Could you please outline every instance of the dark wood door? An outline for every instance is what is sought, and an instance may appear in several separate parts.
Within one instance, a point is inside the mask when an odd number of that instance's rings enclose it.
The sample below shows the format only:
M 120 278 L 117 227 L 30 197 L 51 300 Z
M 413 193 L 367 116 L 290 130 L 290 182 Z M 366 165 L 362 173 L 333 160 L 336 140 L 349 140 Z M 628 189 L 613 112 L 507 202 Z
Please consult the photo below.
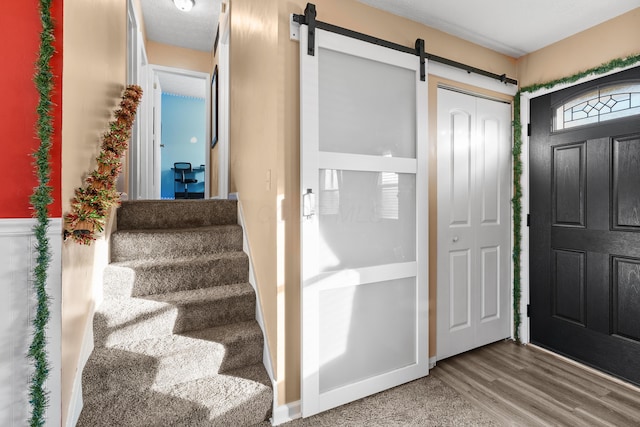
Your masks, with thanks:
M 584 93 L 622 81 L 640 82 L 640 67 L 534 99 L 531 103 L 530 186 L 530 221 L 531 342 L 640 385 L 640 114 L 554 131 L 554 119 L 563 119 L 556 112 L 558 106 Z M 605 95 L 599 102 L 584 103 L 583 116 L 592 108 L 603 108 L 608 99 Z M 624 99 L 621 94 L 610 103 Z M 622 110 L 624 106 L 618 105 L 614 110 Z

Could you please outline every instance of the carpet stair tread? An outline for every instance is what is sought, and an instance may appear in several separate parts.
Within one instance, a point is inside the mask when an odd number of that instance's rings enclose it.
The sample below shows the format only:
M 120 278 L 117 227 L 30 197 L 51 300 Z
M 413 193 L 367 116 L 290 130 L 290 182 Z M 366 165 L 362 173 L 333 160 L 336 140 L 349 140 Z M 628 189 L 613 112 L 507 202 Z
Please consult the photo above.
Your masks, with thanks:
M 200 227 L 161 229 L 144 229 L 122 230 L 116 231 L 111 238 L 112 244 L 111 261 L 115 262 L 138 259 L 169 258 L 180 258 L 188 254 L 199 255 L 207 253 L 220 253 L 226 251 L 242 251 L 242 228 L 236 224 L 228 225 L 216 225 Z
M 199 227 L 214 225 L 237 224 L 237 201 L 231 200 L 139 200 L 135 201 L 123 201 L 117 212 L 117 218 L 118 230 Z
M 94 335 L 97 346 L 107 346 L 120 342 L 141 340 L 137 337 L 151 338 L 250 320 L 255 317 L 255 292 L 249 283 L 234 284 L 184 291 L 180 291 L 137 298 L 105 300 L 98 309 L 94 317 Z
M 137 426 L 248 426 L 256 424 L 268 418 L 271 412 L 272 392 L 268 376 L 262 364 L 256 364 L 238 369 L 226 374 L 215 375 L 165 387 L 150 387 L 145 391 L 136 390 L 126 387 L 116 388 L 106 393 L 89 397 L 84 403 L 84 408 L 77 426 L 112 426 L 116 425 Z
M 177 384 L 259 363 L 262 359 L 263 335 L 256 321 L 247 321 L 193 332 L 187 335 L 175 335 L 132 342 L 119 343 L 106 347 L 95 348 L 88 362 L 88 367 L 83 378 L 86 393 L 108 393 L 111 389 L 120 387 L 125 383 L 134 388 L 146 389 L 150 383 L 154 388 Z
M 103 301 L 96 309 L 93 321 L 94 349 L 82 372 L 83 406 L 77 427 L 123 426 L 255 426 L 270 418 L 273 402 L 272 383 L 263 364 L 264 333 L 256 321 L 256 294 L 249 281 L 249 260 L 243 249 L 243 232 L 237 221 L 237 202 L 232 200 L 124 201 L 117 213 L 117 231 L 111 235 L 111 262 L 103 273 Z
M 160 258 L 122 261 L 109 264 L 104 271 L 104 294 L 119 297 L 143 296 L 153 294 L 196 289 L 244 282 L 248 281 L 248 258 L 244 252 L 239 251 L 211 254 L 204 254 L 200 256 L 187 256 L 172 258 Z

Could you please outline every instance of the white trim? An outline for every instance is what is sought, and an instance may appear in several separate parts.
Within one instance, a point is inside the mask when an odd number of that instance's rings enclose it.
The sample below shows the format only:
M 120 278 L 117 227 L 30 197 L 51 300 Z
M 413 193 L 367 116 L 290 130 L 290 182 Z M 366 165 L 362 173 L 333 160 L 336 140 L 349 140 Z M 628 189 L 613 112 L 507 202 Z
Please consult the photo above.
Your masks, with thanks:
M 74 427 L 77 423 L 83 407 L 82 384 L 82 373 L 87 362 L 94 348 L 93 323 L 93 319 L 96 305 L 92 304 L 85 326 L 79 359 L 76 369 L 76 373 L 71 394 L 66 427 Z
M 277 401 L 277 386 L 273 370 L 273 366 L 270 354 L 270 350 L 266 328 L 264 322 L 264 318 L 261 307 L 261 302 L 260 293 L 254 271 L 253 260 L 248 240 L 248 234 L 245 225 L 244 218 L 244 214 L 242 206 L 242 202 L 238 198 L 237 209 L 237 216 L 238 224 L 242 227 L 243 233 L 243 250 L 247 255 L 249 262 L 249 282 L 252 286 L 256 294 L 256 320 L 260 327 L 264 338 L 263 341 L 263 363 L 271 381 L 274 395 L 273 404 L 275 412 L 275 405 Z
M 435 356 L 430 358 L 429 359 L 429 370 L 430 370 L 436 367 L 437 359 L 437 357 Z
M 0 318 L 3 326 L 0 330 L 0 340 L 3 344 L 2 358 L 8 354 L 7 364 L 3 366 L 3 379 L 8 367 L 9 378 L 0 385 L 0 395 L 11 396 L 12 400 L 0 409 L 0 422 L 7 422 L 11 425 L 23 422 L 14 418 L 31 413 L 28 401 L 28 376 L 32 369 L 32 363 L 25 355 L 32 337 L 32 319 L 35 314 L 35 303 L 32 276 L 36 261 L 34 249 L 36 241 L 33 228 L 38 222 L 32 218 L 23 219 L 0 219 L 0 256 L 4 261 L 0 267 L 0 290 L 3 295 L 3 302 L 0 306 Z M 46 289 L 51 301 L 49 308 L 49 320 L 46 330 L 47 342 L 46 347 L 50 371 L 45 387 L 49 393 L 49 404 L 46 409 L 45 418 L 47 425 L 59 425 L 61 414 L 61 310 L 62 222 L 62 218 L 50 218 L 47 233 L 51 257 L 47 275 Z
M 275 426 L 297 419 L 302 417 L 301 408 L 301 402 L 302 401 L 298 400 L 293 402 L 275 407 L 274 406 L 273 415 L 270 421 L 273 426 Z
M 218 65 L 218 141 L 216 145 L 218 148 L 218 183 L 217 198 L 225 199 L 229 197 L 230 141 L 230 39 L 229 35 L 230 31 L 230 11 L 228 1 L 223 1 L 221 8 L 222 12 L 220 22 L 220 33 Z
M 429 65 L 429 75 L 436 76 L 456 81 L 457 82 L 474 86 L 480 88 L 508 95 L 513 96 L 517 93 L 518 87 L 515 85 L 504 83 L 492 78 L 473 73 L 468 73 L 467 71 L 442 64 L 430 60 Z
M 558 91 L 614 74 L 630 69 L 640 67 L 640 62 L 629 66 L 622 67 L 600 74 L 592 74 L 582 78 L 573 83 L 567 84 L 560 84 L 548 89 L 540 89 L 534 92 L 521 92 L 520 114 L 522 129 L 522 151 L 521 158 L 523 167 L 521 183 L 522 189 L 522 214 L 521 223 L 526 225 L 526 217 L 529 212 L 530 206 L 529 158 L 529 138 L 526 131 L 526 127 L 530 122 L 530 100 L 534 98 Z M 529 228 L 523 225 L 522 230 L 521 253 L 520 263 L 521 267 L 521 302 L 520 306 L 521 314 L 521 326 L 520 330 L 521 342 L 525 344 L 530 343 L 530 320 L 526 315 L 526 307 L 530 300 L 529 263 Z

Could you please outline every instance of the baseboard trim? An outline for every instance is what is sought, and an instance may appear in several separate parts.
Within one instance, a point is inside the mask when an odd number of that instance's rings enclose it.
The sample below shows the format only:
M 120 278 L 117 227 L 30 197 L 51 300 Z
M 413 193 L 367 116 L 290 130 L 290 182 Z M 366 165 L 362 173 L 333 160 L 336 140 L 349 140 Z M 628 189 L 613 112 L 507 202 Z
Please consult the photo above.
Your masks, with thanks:
M 263 363 L 271 381 L 274 395 L 274 411 L 275 409 L 275 402 L 277 402 L 277 390 L 272 361 L 270 355 L 270 349 L 267 337 L 263 314 L 261 308 L 261 301 L 259 289 L 254 271 L 251 252 L 248 240 L 248 235 L 244 221 L 244 214 L 241 201 L 238 196 L 238 193 L 231 193 L 238 199 L 237 212 L 238 224 L 242 227 L 243 233 L 243 251 L 247 254 L 249 261 L 249 282 L 253 288 L 256 295 L 257 304 L 256 305 L 256 320 L 260 327 L 264 338 L 263 355 Z
M 85 327 L 80 355 L 71 394 L 68 412 L 66 427 L 74 427 L 77 423 L 83 407 L 82 386 L 82 372 L 94 348 L 93 323 L 93 319 L 95 311 L 95 307 L 92 303 L 92 305 Z
M 300 400 L 275 407 L 273 411 L 273 416 L 271 420 L 271 425 L 276 426 L 302 417 L 301 410 L 301 401 Z
M 430 358 L 429 357 L 428 366 L 429 370 L 435 368 L 437 360 L 437 357 L 435 356 Z

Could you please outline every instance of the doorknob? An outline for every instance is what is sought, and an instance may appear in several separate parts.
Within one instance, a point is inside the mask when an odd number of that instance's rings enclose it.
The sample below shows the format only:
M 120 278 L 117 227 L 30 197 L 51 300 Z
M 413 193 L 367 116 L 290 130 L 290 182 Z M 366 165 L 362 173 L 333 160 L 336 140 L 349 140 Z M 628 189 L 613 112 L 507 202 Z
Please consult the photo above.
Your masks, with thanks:
M 457 241 L 459 240 L 458 236 L 454 236 L 452 239 L 453 243 L 459 242 Z

